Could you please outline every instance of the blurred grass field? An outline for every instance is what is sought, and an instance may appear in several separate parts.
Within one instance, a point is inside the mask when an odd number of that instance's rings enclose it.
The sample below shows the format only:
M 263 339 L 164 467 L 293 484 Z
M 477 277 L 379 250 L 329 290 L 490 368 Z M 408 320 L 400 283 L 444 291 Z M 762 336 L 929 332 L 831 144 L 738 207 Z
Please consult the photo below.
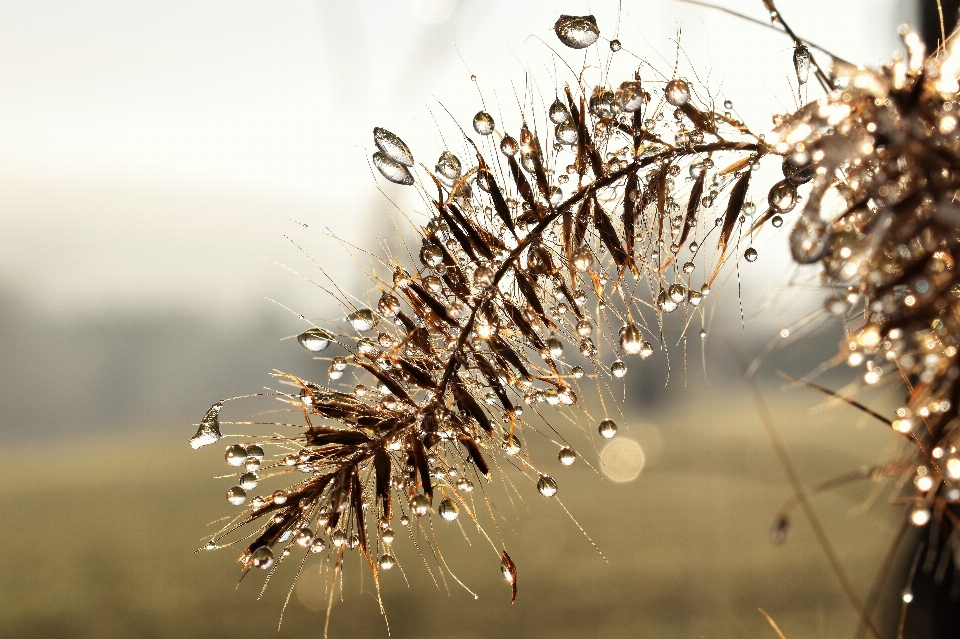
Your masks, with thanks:
M 441 549 L 457 576 L 480 595 L 476 600 L 449 578 L 437 588 L 402 529 L 394 548 L 410 586 L 396 568 L 385 576 L 381 589 L 392 637 L 775 637 L 757 609 L 769 611 L 788 638 L 852 636 L 857 621 L 806 522 L 797 513 L 787 544 L 777 547 L 768 540 L 773 515 L 791 493 L 751 403 L 738 396 L 683 393 L 653 412 L 636 414 L 618 436 L 640 441 L 648 462 L 637 480 L 625 483 L 605 482 L 580 461 L 569 468 L 546 462 L 560 486 L 559 496 L 606 556 L 606 563 L 554 501 L 541 498 L 530 483 L 517 482 L 525 503 L 497 498 L 507 548 L 519 568 L 519 598 L 512 607 L 494 549 L 464 522 L 472 547 L 452 528 L 440 530 Z M 263 575 L 255 574 L 236 587 L 240 574 L 234 549 L 194 553 L 209 533 L 208 522 L 233 512 L 222 497 L 229 480 L 210 480 L 223 469 L 220 446 L 192 453 L 186 444 L 188 424 L 164 424 L 99 439 L 5 449 L 2 454 L 6 506 L 0 529 L 8 544 L 0 598 L 0 635 L 8 638 L 322 637 L 325 611 L 324 579 L 309 562 L 278 633 L 277 625 L 296 562 L 282 565 L 261 601 L 256 601 Z M 791 392 L 769 398 L 800 475 L 809 484 L 884 458 L 896 442 L 887 430 L 846 407 L 810 415 L 820 398 Z M 877 485 L 863 481 L 813 500 L 852 580 L 864 598 L 902 512 L 882 499 L 864 513 L 860 507 Z M 352 555 L 346 560 L 343 600 L 334 603 L 330 637 L 387 637 L 369 570 Z M 551 460 L 551 450 L 530 442 L 534 459 Z M 441 574 L 430 556 L 432 574 Z

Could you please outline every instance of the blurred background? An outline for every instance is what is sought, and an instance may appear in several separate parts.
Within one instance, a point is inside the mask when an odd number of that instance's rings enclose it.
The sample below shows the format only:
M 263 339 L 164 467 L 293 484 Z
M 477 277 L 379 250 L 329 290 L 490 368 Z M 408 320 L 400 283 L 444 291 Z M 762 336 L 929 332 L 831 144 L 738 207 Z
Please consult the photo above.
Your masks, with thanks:
M 336 321 L 343 313 L 307 278 L 322 279 L 313 259 L 342 287 L 363 298 L 368 285 L 336 237 L 371 250 L 395 234 L 389 206 L 368 163 L 374 125 L 399 133 L 424 163 L 443 150 L 437 128 L 468 124 L 481 104 L 472 73 L 498 122 L 518 118 L 512 93 L 529 72 L 550 93 L 558 76 L 549 45 L 558 14 L 595 14 L 605 37 L 619 37 L 627 51 L 669 69 L 679 36 L 684 68 L 698 69 L 698 80 L 729 98 L 754 131 L 768 130 L 772 113 L 796 109 L 791 43 L 773 30 L 718 11 L 669 0 L 534 2 L 478 0 L 187 2 L 4 1 L 0 3 L 0 476 L 4 485 L 0 531 L 9 543 L 0 584 L 0 628 L 4 637 L 243 637 L 274 635 L 292 575 L 280 572 L 259 602 L 253 578 L 240 585 L 233 551 L 193 554 L 209 534 L 208 523 L 229 514 L 219 450 L 189 451 L 187 440 L 210 403 L 271 385 L 274 368 L 321 380 L 325 371 L 288 337 L 304 329 L 295 314 Z M 381 585 L 392 636 L 773 637 L 757 608 L 768 610 L 789 638 L 851 635 L 857 622 L 807 524 L 798 516 L 785 546 L 770 544 L 769 525 L 790 491 L 740 377 L 737 358 L 762 358 L 763 385 L 800 474 L 810 484 L 893 455 L 897 440 L 856 412 L 787 386 L 775 373 L 807 374 L 835 355 L 841 328 L 815 314 L 824 298 L 788 261 L 784 234 L 767 230 L 757 245 L 761 257 L 718 293 L 706 347 L 675 348 L 669 385 L 665 357 L 654 358 L 627 375 L 624 439 L 640 444 L 645 465 L 617 480 L 581 465 L 556 470 L 565 504 L 602 551 L 605 561 L 555 503 L 503 504 L 510 553 L 519 566 L 520 596 L 514 606 L 490 549 L 450 536 L 443 549 L 459 577 L 480 595 L 476 600 L 452 581 L 435 586 L 411 544 L 397 546 L 406 579 L 395 570 Z M 905 0 L 779 0 L 795 31 L 848 60 L 876 66 L 897 50 L 896 25 L 920 20 L 916 2 Z M 902 513 L 866 482 L 817 498 L 823 522 L 864 598 Z M 331 636 L 388 636 L 368 571 L 352 558 L 331 621 Z M 321 636 L 326 602 L 322 578 L 308 572 L 293 593 L 278 636 Z M 412 219 L 426 222 L 421 202 L 381 180 L 380 187 Z M 723 5 L 767 23 L 761 0 L 740 0 Z M 891 388 L 868 399 L 880 411 L 896 405 L 899 392 Z M 837 388 L 853 378 L 842 371 L 825 373 L 822 382 Z

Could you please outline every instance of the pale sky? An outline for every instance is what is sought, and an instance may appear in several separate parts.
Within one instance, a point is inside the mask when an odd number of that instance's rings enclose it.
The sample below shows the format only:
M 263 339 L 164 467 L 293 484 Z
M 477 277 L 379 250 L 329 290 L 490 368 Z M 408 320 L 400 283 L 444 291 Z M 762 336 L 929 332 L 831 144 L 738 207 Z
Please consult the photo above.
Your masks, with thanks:
M 378 239 L 394 233 L 368 164 L 374 126 L 384 126 L 406 139 L 420 162 L 432 163 L 443 149 L 430 111 L 450 129 L 438 100 L 466 127 L 481 104 L 466 67 L 477 75 L 490 111 L 518 119 L 511 82 L 522 90 L 527 68 L 543 91 L 553 92 L 553 63 L 542 41 L 556 45 L 551 28 L 559 13 L 595 13 L 605 38 L 617 31 L 617 2 L 484 0 L 185 2 L 3 1 L 0 12 L 0 286 L 13 288 L 46 313 L 68 316 L 175 308 L 225 319 L 269 310 L 266 295 L 309 315 L 325 312 L 324 295 L 264 258 L 271 257 L 317 278 L 317 271 L 284 236 L 289 236 L 356 294 L 365 292 L 355 264 L 319 230 L 325 227 L 359 245 L 375 250 Z M 712 72 L 708 81 L 735 102 L 740 114 L 758 131 L 769 127 L 769 114 L 797 106 L 788 84 L 792 47 L 784 36 L 715 11 L 670 0 L 625 1 L 618 32 L 625 49 L 666 67 L 658 56 L 673 61 L 677 28 L 682 28 L 681 45 L 695 67 Z M 780 0 L 779 5 L 797 32 L 855 62 L 884 63 L 897 46 L 896 25 L 911 18 L 904 0 Z M 787 268 L 786 252 L 772 249 L 761 273 L 772 281 Z M 387 184 L 384 189 L 411 214 L 423 209 L 407 190 Z M 740 0 L 723 4 L 765 20 L 761 0 Z M 563 52 L 573 66 L 585 58 Z

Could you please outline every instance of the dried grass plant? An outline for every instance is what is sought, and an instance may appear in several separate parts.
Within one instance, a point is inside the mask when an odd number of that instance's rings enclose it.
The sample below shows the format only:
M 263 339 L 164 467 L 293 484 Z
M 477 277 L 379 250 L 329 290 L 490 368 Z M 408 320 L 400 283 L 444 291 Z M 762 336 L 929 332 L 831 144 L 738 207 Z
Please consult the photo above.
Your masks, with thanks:
M 706 298 L 726 266 L 758 258 L 751 240 L 767 226 L 790 224 L 789 249 L 795 262 L 816 269 L 821 287 L 834 293 L 826 307 L 847 330 L 836 360 L 861 369 L 863 385 L 892 384 L 905 387 L 905 401 L 890 419 L 848 399 L 903 436 L 903 456 L 856 477 L 897 477 L 905 527 L 928 528 L 931 548 L 945 548 L 936 570 L 960 567 L 960 458 L 958 337 L 960 333 L 960 237 L 959 44 L 955 36 L 930 53 L 913 30 L 901 28 L 905 52 L 883 68 L 865 69 L 838 59 L 821 66 L 809 43 L 792 31 L 771 0 L 764 0 L 773 25 L 792 39 L 797 86 L 817 83 L 823 95 L 791 114 L 777 116 L 773 134 L 758 135 L 698 83 L 640 60 L 633 74 L 588 85 L 573 67 L 551 104 L 538 104 L 529 91 L 517 103 L 518 122 L 507 128 L 482 109 L 435 163 L 421 163 L 397 134 L 375 128 L 372 164 L 386 180 L 415 189 L 433 215 L 405 255 L 366 253 L 378 299 L 358 301 L 331 281 L 317 284 L 344 308 L 350 331 L 312 324 L 297 339 L 317 359 L 331 351 L 327 381 L 275 373 L 283 389 L 269 392 L 291 417 L 269 422 L 229 422 L 276 433 L 240 436 L 225 452 L 236 482 L 226 499 L 242 509 L 211 538 L 205 548 L 239 547 L 243 575 L 260 568 L 270 576 L 285 560 L 329 566 L 331 606 L 344 556 L 351 551 L 365 558 L 375 581 L 401 561 L 394 549 L 397 532 L 412 539 L 411 549 L 449 573 L 433 526 L 469 523 L 492 550 L 516 599 L 519 573 L 497 525 L 488 485 L 500 481 L 507 496 L 535 489 L 545 498 L 559 501 L 562 491 L 549 473 L 549 461 L 531 458 L 523 442 L 534 435 L 553 442 L 560 465 L 581 459 L 570 438 L 581 432 L 612 439 L 622 418 L 613 385 L 634 363 L 668 347 L 664 326 L 680 325 L 682 348 L 705 335 Z M 603 38 L 593 16 L 560 16 L 551 47 L 609 47 L 604 59 L 622 55 L 619 40 Z M 785 537 L 791 508 L 799 503 L 816 525 L 815 514 L 775 432 L 770 431 L 797 493 L 777 519 L 774 540 Z M 220 401 L 210 408 L 190 442 L 194 449 L 221 441 Z M 868 633 L 881 636 L 871 619 L 877 593 L 863 603 L 846 581 L 838 558 L 829 556 Z M 757 168 L 766 162 L 779 164 L 783 179 L 757 187 Z M 258 482 L 279 475 L 290 484 L 269 494 L 252 496 Z M 587 409 L 586 396 L 596 397 L 600 412 Z M 751 202 L 750 193 L 765 193 L 762 203 Z

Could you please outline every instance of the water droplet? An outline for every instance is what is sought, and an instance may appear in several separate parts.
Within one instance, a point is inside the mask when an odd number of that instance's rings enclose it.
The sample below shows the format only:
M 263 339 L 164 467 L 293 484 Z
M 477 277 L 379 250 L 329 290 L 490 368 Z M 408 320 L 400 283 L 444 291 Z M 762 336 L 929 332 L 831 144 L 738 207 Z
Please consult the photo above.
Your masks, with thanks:
M 732 109 L 733 105 L 732 101 L 728 100 L 724 100 L 724 108 L 728 110 Z
M 380 567 L 384 570 L 388 570 L 392 569 L 396 563 L 394 557 L 388 553 L 384 553 L 380 558 Z
M 558 96 L 549 108 L 549 118 L 553 124 L 561 124 L 569 120 L 570 120 L 570 114 L 567 108 L 559 98 Z
M 653 349 L 652 345 L 648 342 L 644 341 L 641 349 L 639 353 L 642 359 L 646 359 L 650 357 L 653 353 Z
M 245 447 L 238 444 L 227 447 L 225 454 L 225 459 L 229 465 L 238 467 L 245 464 L 247 457 L 247 452 Z
M 276 490 L 272 495 L 272 501 L 276 504 L 284 504 L 288 499 L 288 493 L 284 490 Z
M 776 228 L 778 228 L 782 227 L 783 223 L 783 218 L 779 215 L 775 215 L 771 220 L 771 224 Z
M 519 146 L 515 138 L 508 135 L 502 139 L 500 146 L 501 151 L 504 155 L 513 156 L 519 151 Z
M 625 112 L 632 113 L 640 109 L 643 103 L 643 91 L 640 82 L 634 81 L 624 81 L 617 89 L 615 95 L 615 103 Z
M 420 517 L 427 515 L 430 511 L 431 504 L 430 500 L 426 495 L 418 493 L 410 500 L 410 507 L 411 511 L 415 516 Z
M 213 550 L 217 548 L 217 544 L 214 540 L 210 540 L 205 544 L 204 549 L 207 550 Z
M 189 441 L 191 448 L 196 449 L 206 445 L 214 443 L 223 437 L 219 429 L 218 415 L 224 403 L 218 402 L 209 409 L 202 420 L 196 433 Z
M 319 537 L 315 537 L 310 546 L 310 553 L 320 553 L 326 549 L 326 544 L 324 540 Z
M 449 180 L 455 180 L 459 178 L 462 169 L 460 160 L 454 155 L 448 151 L 444 151 L 441 155 L 436 166 L 436 171 Z
M 575 366 L 571 371 L 571 373 L 575 379 L 580 379 L 584 377 L 585 372 L 583 368 L 579 366 Z
M 476 132 L 485 136 L 493 133 L 495 125 L 494 121 L 491 115 L 484 111 L 480 111 L 475 116 L 473 120 L 473 126 Z
M 683 264 L 682 271 L 686 274 L 692 273 L 695 269 L 695 264 L 690 261 Z
M 744 253 L 744 257 L 747 262 L 755 262 L 758 256 L 758 252 L 752 247 L 746 249 Z
M 591 335 L 593 331 L 593 325 L 587 320 L 582 320 L 578 322 L 576 329 L 577 333 L 582 337 L 587 337 Z
M 809 264 L 818 261 L 826 254 L 828 246 L 828 228 L 826 224 L 818 215 L 804 213 L 797 222 L 790 235 L 790 246 L 792 255 L 795 261 L 801 264 Z
M 456 486 L 458 490 L 469 493 L 473 491 L 474 487 L 472 482 L 465 478 L 460 478 L 457 482 Z
M 675 304 L 679 304 L 686 298 L 687 290 L 683 285 L 679 284 L 674 284 L 669 287 L 668 292 L 669 297 Z
M 440 265 L 443 261 L 443 254 L 439 247 L 432 244 L 425 244 L 422 248 L 420 254 L 420 258 L 423 264 L 429 267 L 435 267 Z
M 380 173 L 387 179 L 392 182 L 403 185 L 412 185 L 414 182 L 414 178 L 407 167 L 399 163 L 394 161 L 381 152 L 376 152 L 372 157 L 374 164 Z
M 537 484 L 537 488 L 540 494 L 545 497 L 552 497 L 557 493 L 558 487 L 556 482 L 552 477 L 545 475 L 541 475 Z
M 768 194 L 768 203 L 773 211 L 779 213 L 786 213 L 792 211 L 795 207 L 798 200 L 796 187 L 788 180 L 782 180 L 774 185 L 770 190 Z
M 453 521 L 457 519 L 459 515 L 459 510 L 455 503 L 449 499 L 444 498 L 441 502 L 438 508 L 438 513 L 445 521 Z
M 902 591 L 901 598 L 904 603 L 908 604 L 912 602 L 914 598 L 913 592 L 909 588 Z
M 397 315 L 401 309 L 399 300 L 394 296 L 388 293 L 384 293 L 381 297 L 378 303 L 378 312 L 385 317 L 391 318 Z
M 574 252 L 572 257 L 575 269 L 579 272 L 586 272 L 591 266 L 593 262 L 593 257 L 591 251 L 585 247 L 581 247 Z
M 254 550 L 249 559 L 254 567 L 266 570 L 272 567 L 275 562 L 272 550 L 266 546 L 262 546 Z
M 360 309 L 348 315 L 347 319 L 356 330 L 361 333 L 371 331 L 374 327 L 375 323 L 374 318 L 374 314 L 372 310 L 364 308 L 365 309 Z
M 302 547 L 308 547 L 313 543 L 314 539 L 313 531 L 307 527 L 303 527 L 296 531 L 295 542 Z
M 244 503 L 246 499 L 246 492 L 241 486 L 234 486 L 227 491 L 226 496 L 229 503 L 233 505 L 240 505 Z
M 477 287 L 484 288 L 491 284 L 495 275 L 493 270 L 491 268 L 484 266 L 480 266 L 473 272 L 473 282 Z
M 299 335 L 297 339 L 304 348 L 311 352 L 318 352 L 324 350 L 334 338 L 326 331 L 319 328 L 311 328 Z
M 576 460 L 576 454 L 574 450 L 569 447 L 565 446 L 560 449 L 558 454 L 558 458 L 559 462 L 563 465 L 568 466 L 572 465 Z
M 658 295 L 657 300 L 657 304 L 662 311 L 669 313 L 677 309 L 678 303 L 674 302 L 671 297 L 669 297 L 666 291 L 661 291 Z
M 563 353 L 563 345 L 562 341 L 555 337 L 552 337 L 548 340 L 546 345 L 549 351 L 551 357 L 555 359 L 561 357 Z
M 575 49 L 583 49 L 595 43 L 599 37 L 599 30 L 594 15 L 580 16 L 561 15 L 555 24 L 554 29 L 557 36 L 562 43 L 568 47 Z
M 611 439 L 616 435 L 618 427 L 614 421 L 609 419 L 603 419 L 598 426 L 598 430 L 601 437 L 605 439 Z
M 673 106 L 677 107 L 681 107 L 686 104 L 690 100 L 691 94 L 689 85 L 685 80 L 679 79 L 674 79 L 667 83 L 665 90 L 666 101 Z
M 701 293 L 697 291 L 691 290 L 688 295 L 688 301 L 691 305 L 695 307 L 699 306 L 702 301 L 703 297 Z
M 814 178 L 816 171 L 815 165 L 811 162 L 799 164 L 794 161 L 793 156 L 784 157 L 781 167 L 784 177 L 791 183 L 796 186 L 808 183 Z
M 609 45 L 612 52 L 618 52 L 622 47 L 621 43 L 618 39 L 614 39 L 610 41 Z
M 379 127 L 373 129 L 374 137 L 374 141 L 378 149 L 383 153 L 384 157 L 399 165 L 410 167 L 414 166 L 414 159 L 410 150 L 404 142 L 397 136 L 391 132 Z
M 811 57 L 810 53 L 806 46 L 800 45 L 795 48 L 793 56 L 793 60 L 798 81 L 801 85 L 806 83 L 808 79 L 810 67 Z
M 620 334 L 620 345 L 624 352 L 629 355 L 637 355 L 641 352 L 644 342 L 641 332 L 634 324 L 630 324 L 621 329 Z
M 340 548 L 344 547 L 347 542 L 347 535 L 343 530 L 337 529 L 331 535 L 331 542 L 335 547 Z
M 519 454 L 521 450 L 520 440 L 514 435 L 508 435 L 505 439 L 504 446 L 506 454 L 512 456 Z
M 258 485 L 259 479 L 258 475 L 254 472 L 248 472 L 241 475 L 239 482 L 241 487 L 245 490 L 252 490 Z
M 621 360 L 616 360 L 611 366 L 611 372 L 615 378 L 620 378 L 624 377 L 627 373 L 627 367 L 625 363 Z
M 572 145 L 577 143 L 578 139 L 578 134 L 577 127 L 571 119 L 555 126 L 555 131 L 554 129 L 556 139 L 563 144 Z

